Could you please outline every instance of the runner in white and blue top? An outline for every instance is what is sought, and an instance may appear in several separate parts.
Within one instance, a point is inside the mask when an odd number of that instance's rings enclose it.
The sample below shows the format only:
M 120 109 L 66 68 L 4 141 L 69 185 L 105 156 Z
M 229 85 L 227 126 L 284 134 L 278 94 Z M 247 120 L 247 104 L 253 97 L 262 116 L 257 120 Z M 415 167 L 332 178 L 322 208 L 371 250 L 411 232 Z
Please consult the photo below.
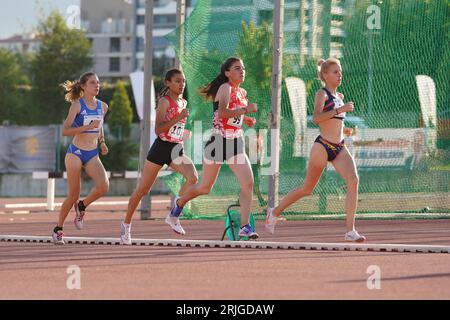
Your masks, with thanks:
M 95 121 L 99 121 L 98 127 L 91 129 L 81 131 L 81 133 L 94 133 L 99 134 L 101 129 L 103 125 L 104 117 L 104 112 L 101 101 L 97 99 L 97 107 L 93 110 L 88 108 L 83 98 L 79 98 L 80 106 L 80 112 L 76 116 L 72 124 L 72 128 L 77 128 L 87 126 Z M 67 149 L 67 153 L 72 153 L 80 158 L 83 165 L 85 165 L 89 160 L 98 155 L 98 149 L 96 148 L 92 150 L 84 150 L 77 148 L 72 142 Z
M 97 99 L 97 105 L 95 110 L 89 109 L 83 99 L 84 98 L 80 98 L 79 100 L 81 108 L 80 113 L 76 115 L 75 119 L 72 124 L 72 127 L 80 127 L 88 125 L 93 121 L 98 119 L 100 122 L 99 127 L 92 129 L 93 130 L 82 131 L 82 133 L 98 133 L 103 124 L 104 115 L 104 111 L 102 107 L 102 102 Z
M 98 155 L 100 149 L 102 155 L 106 155 L 108 151 L 104 136 L 103 125 L 104 117 L 108 109 L 107 104 L 97 99 L 100 88 L 100 83 L 96 74 L 91 72 L 81 76 L 79 80 L 73 82 L 67 81 L 62 85 L 66 91 L 65 98 L 71 105 L 63 125 L 62 132 L 63 136 L 73 136 L 72 141 L 67 150 L 64 163 L 67 174 L 67 184 L 68 194 L 60 209 L 58 222 L 52 233 L 52 237 L 55 244 L 64 244 L 63 235 L 63 228 L 65 220 L 73 206 L 76 213 L 74 221 L 76 229 L 83 229 L 83 221 L 87 206 L 109 191 L 109 181 L 104 167 Z M 83 168 L 87 175 L 96 183 L 84 200 L 79 199 L 81 186 L 81 172 Z

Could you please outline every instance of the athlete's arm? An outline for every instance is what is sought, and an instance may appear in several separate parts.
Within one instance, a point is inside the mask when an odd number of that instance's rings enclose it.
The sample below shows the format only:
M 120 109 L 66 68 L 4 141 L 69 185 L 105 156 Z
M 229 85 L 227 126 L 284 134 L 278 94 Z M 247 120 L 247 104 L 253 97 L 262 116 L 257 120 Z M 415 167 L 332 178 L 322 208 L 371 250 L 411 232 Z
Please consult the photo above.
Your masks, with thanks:
M 100 145 L 102 144 L 106 144 L 105 139 L 104 133 L 103 126 L 102 126 L 99 131 L 99 141 Z M 109 109 L 108 105 L 106 103 L 102 102 L 102 108 L 105 116 Z
M 316 93 L 314 103 L 314 108 L 313 117 L 312 119 L 313 123 L 317 125 L 321 122 L 328 120 L 337 115 L 337 113 L 336 109 L 325 112 L 323 112 L 323 108 L 326 101 L 328 97 L 325 91 L 321 89 Z

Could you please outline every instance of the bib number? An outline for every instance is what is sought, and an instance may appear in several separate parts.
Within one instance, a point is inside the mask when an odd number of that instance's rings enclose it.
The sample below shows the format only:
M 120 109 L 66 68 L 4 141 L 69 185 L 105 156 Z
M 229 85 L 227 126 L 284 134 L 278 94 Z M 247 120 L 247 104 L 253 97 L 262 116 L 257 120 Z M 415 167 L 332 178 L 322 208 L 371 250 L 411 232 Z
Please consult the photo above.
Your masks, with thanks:
M 178 122 L 169 129 L 168 136 L 169 136 L 174 139 L 178 140 L 182 140 L 185 124 L 186 123 Z
M 242 127 L 243 119 L 243 115 L 240 116 L 231 118 L 228 119 L 227 124 L 228 125 L 236 128 L 240 128 Z
M 339 99 L 334 99 L 334 103 L 335 105 L 334 109 L 339 108 L 343 106 L 344 106 L 344 104 L 343 100 Z M 340 115 L 340 117 L 345 117 L 346 113 L 345 112 L 341 112 Z
M 89 125 L 92 122 L 96 120 L 99 120 L 100 122 L 99 126 L 96 128 L 91 130 L 98 131 L 101 126 L 102 126 L 103 122 L 103 116 L 101 115 L 86 115 L 84 116 L 83 125 L 85 126 Z

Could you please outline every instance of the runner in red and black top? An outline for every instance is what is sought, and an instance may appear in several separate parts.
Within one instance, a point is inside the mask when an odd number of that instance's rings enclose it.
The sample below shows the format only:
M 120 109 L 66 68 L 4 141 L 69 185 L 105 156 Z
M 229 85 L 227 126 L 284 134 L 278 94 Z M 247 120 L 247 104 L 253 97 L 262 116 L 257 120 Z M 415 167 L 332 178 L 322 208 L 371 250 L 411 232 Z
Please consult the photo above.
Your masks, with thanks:
M 161 91 L 156 111 L 156 122 L 155 131 L 158 136 L 151 147 L 146 159 L 140 183 L 131 196 L 129 200 L 127 213 L 125 219 L 121 224 L 121 244 L 131 244 L 131 221 L 136 208 L 143 196 L 149 193 L 162 167 L 166 165 L 183 175 L 186 181 L 179 191 L 179 195 L 183 195 L 188 187 L 198 182 L 197 173 L 193 162 L 183 153 L 183 141 L 188 134 L 184 129 L 189 112 L 187 108 L 187 101 L 182 97 L 185 86 L 185 76 L 179 69 L 171 69 L 166 73 L 165 80 L 166 87 Z M 179 222 L 178 217 L 173 217 L 167 216 L 166 221 L 172 228 L 176 232 L 180 234 L 186 234 L 185 233 Z
M 221 72 L 214 80 L 201 90 L 207 99 L 213 100 L 213 122 L 212 135 L 205 147 L 202 181 L 188 189 L 185 194 L 176 201 L 169 215 L 176 217 L 181 214 L 183 206 L 192 199 L 201 195 L 209 194 L 216 180 L 223 162 L 226 162 L 235 175 L 241 187 L 240 199 L 242 225 L 239 232 L 239 236 L 254 239 L 258 238 L 258 234 L 253 229 L 249 222 L 252 200 L 254 179 L 250 163 L 245 151 L 242 126 L 243 122 L 250 127 L 255 124 L 255 119 L 245 116 L 245 114 L 258 111 L 256 103 L 248 103 L 246 91 L 240 87 L 245 78 L 245 68 L 241 59 L 232 57 L 228 59 L 222 64 Z
M 354 111 L 353 102 L 343 103 L 344 97 L 342 93 L 337 92 L 337 88 L 342 84 L 342 69 L 339 60 L 331 58 L 326 61 L 322 59 L 318 62 L 319 78 L 325 86 L 316 92 L 314 105 L 313 122 L 320 126 L 320 134 L 317 138 L 311 150 L 307 173 L 303 185 L 292 191 L 274 208 L 268 208 L 265 225 L 268 232 L 273 233 L 278 218 L 285 209 L 301 198 L 312 194 L 329 160 L 332 164 L 336 171 L 346 181 L 348 190 L 345 202 L 346 224 L 347 231 L 344 236 L 344 240 L 360 242 L 365 241 L 365 237 L 359 234 L 355 229 L 355 216 L 358 199 L 358 188 L 359 180 L 354 159 L 344 144 L 343 135 L 345 113 Z

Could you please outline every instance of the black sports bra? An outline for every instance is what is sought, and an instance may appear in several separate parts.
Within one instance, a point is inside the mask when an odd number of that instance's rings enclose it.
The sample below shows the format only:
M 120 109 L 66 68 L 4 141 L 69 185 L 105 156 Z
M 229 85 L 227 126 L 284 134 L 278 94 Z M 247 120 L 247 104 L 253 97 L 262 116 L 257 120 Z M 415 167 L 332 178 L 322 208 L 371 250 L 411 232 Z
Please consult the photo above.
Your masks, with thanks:
M 328 98 L 325 102 L 324 106 L 323 111 L 327 112 L 332 110 L 338 107 L 340 107 L 344 105 L 343 100 L 332 95 L 330 91 L 324 87 L 322 88 L 327 94 Z M 343 113 L 343 116 L 338 116 L 336 115 L 331 118 L 342 120 L 346 119 L 345 118 L 345 113 Z

